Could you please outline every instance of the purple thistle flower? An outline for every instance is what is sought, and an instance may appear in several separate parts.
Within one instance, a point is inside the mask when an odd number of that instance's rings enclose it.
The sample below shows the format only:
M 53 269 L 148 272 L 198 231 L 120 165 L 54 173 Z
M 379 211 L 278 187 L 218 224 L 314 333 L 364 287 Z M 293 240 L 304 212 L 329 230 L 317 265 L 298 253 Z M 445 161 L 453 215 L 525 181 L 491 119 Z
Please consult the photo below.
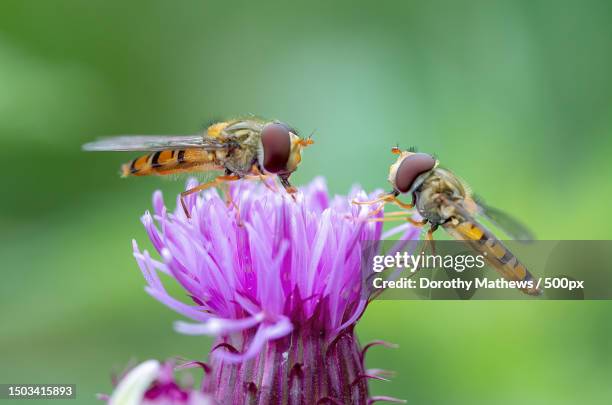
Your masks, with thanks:
M 356 187 L 347 197 L 329 197 L 324 181 L 320 177 L 301 190 L 295 202 L 283 192 L 275 192 L 253 182 L 240 181 L 231 184 L 227 202 L 214 190 L 188 197 L 186 202 L 192 218 L 188 220 L 180 207 L 172 213 L 167 212 L 160 191 L 153 196 L 154 216 L 147 212 L 142 219 L 149 237 L 163 261 L 153 260 L 147 251 L 141 252 L 134 240 L 134 254 L 147 282 L 146 291 L 156 299 L 195 322 L 177 322 L 174 329 L 185 334 L 216 336 L 216 341 L 211 351 L 211 365 L 207 366 L 202 389 L 222 404 L 365 404 L 380 400 L 394 400 L 387 397 L 369 398 L 367 378 L 384 379 L 385 371 L 365 369 L 362 350 L 354 333 L 354 326 L 365 310 L 369 298 L 363 286 L 362 271 L 363 249 L 377 249 L 376 242 L 382 238 L 382 222 L 366 221 L 369 216 L 381 216 L 383 211 L 373 212 L 378 206 L 358 206 L 350 203 L 355 198 L 362 200 L 369 197 Z M 159 272 L 177 280 L 193 303 L 171 297 L 161 281 Z M 419 231 L 403 224 L 397 231 L 404 231 L 402 239 L 417 239 Z

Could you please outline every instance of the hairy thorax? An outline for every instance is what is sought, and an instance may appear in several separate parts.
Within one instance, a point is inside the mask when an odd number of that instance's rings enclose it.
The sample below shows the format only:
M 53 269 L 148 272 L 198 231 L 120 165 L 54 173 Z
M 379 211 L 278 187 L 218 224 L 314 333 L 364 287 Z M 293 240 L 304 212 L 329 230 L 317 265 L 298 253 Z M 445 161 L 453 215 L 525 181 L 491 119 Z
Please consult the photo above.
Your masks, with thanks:
M 239 146 L 228 151 L 227 155 L 223 157 L 222 161 L 223 165 L 233 173 L 243 176 L 250 173 L 252 167 L 257 161 L 260 145 L 261 136 L 258 128 L 248 127 L 240 127 L 232 132 L 229 126 L 226 130 L 228 133 L 226 138 L 234 142 Z
M 449 171 L 441 168 L 437 168 L 421 175 L 423 177 L 416 180 L 422 183 L 414 191 L 416 207 L 421 216 L 433 224 L 443 224 L 454 215 L 454 209 L 452 205 L 442 203 L 445 198 L 454 201 L 465 199 L 466 192 L 460 180 Z

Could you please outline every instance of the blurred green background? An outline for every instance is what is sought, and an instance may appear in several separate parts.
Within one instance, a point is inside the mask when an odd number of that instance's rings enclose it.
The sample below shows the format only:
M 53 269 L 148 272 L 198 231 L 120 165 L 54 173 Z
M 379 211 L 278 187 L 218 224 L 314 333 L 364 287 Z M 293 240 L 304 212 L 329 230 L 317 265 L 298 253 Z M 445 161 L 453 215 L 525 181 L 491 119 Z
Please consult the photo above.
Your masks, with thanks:
M 143 293 L 144 282 L 131 255 L 131 238 L 146 241 L 139 217 L 150 205 L 150 193 L 161 187 L 168 201 L 184 184 L 156 179 L 119 179 L 118 168 L 131 154 L 82 154 L 79 145 L 100 135 L 119 133 L 194 133 L 212 118 L 254 113 L 287 121 L 306 134 L 316 129 L 316 144 L 304 152 L 304 161 L 293 180 L 300 185 L 317 175 L 325 175 L 333 192 L 344 193 L 355 181 L 370 189 L 385 187 L 388 167 L 394 158 L 388 150 L 397 143 L 434 153 L 490 202 L 527 221 L 540 239 L 612 239 L 609 214 L 612 135 L 612 3 L 608 1 L 311 1 L 298 4 L 260 2 L 146 1 L 45 1 L 3 0 L 0 4 L 0 134 L 2 153 L 2 197 L 0 201 L 0 383 L 59 382 L 78 384 L 78 403 L 94 403 L 95 392 L 111 392 L 110 371 L 133 359 L 206 356 L 209 340 L 175 334 L 170 323 L 179 317 Z M 405 398 L 412 404 L 604 404 L 612 398 L 612 302 L 391 302 L 373 303 L 357 329 L 363 342 L 380 338 L 401 344 L 400 350 L 372 349 L 367 366 L 398 371 L 393 382 L 372 384 L 372 392 Z

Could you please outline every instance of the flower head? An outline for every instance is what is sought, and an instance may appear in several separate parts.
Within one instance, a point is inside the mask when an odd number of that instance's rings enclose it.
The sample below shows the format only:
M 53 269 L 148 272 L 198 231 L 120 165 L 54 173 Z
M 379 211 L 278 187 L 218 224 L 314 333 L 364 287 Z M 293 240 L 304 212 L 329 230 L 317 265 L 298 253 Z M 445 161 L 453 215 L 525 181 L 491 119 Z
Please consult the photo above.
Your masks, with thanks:
M 361 266 L 365 249 L 376 249 L 376 241 L 381 239 L 382 223 L 368 220 L 383 213 L 377 206 L 359 206 L 351 204 L 351 200 L 369 198 L 364 192 L 355 187 L 347 197 L 329 197 L 323 180 L 319 178 L 302 189 L 295 199 L 253 182 L 241 181 L 232 184 L 225 199 L 214 190 L 188 197 L 186 202 L 192 218 L 187 218 L 180 207 L 169 213 L 159 191 L 153 197 L 154 214 L 146 213 L 142 219 L 149 237 L 163 261 L 154 260 L 134 242 L 134 254 L 147 282 L 146 291 L 159 301 L 195 322 L 176 322 L 175 329 L 181 333 L 213 335 L 218 339 L 212 351 L 213 369 L 234 364 L 236 378 L 244 383 L 242 397 L 254 392 L 261 398 L 263 390 L 271 390 L 268 395 L 280 395 L 274 388 L 276 376 L 257 375 L 256 371 L 269 361 L 274 370 L 289 381 L 282 395 L 291 395 L 291 386 L 308 388 L 319 361 L 335 361 L 343 366 L 322 385 L 310 388 L 317 400 L 352 398 L 354 404 L 366 397 L 367 389 L 363 379 L 370 376 L 364 370 L 353 328 L 367 306 L 368 297 L 363 285 Z M 191 304 L 170 295 L 161 280 L 160 273 L 164 273 L 178 282 L 190 298 Z M 212 385 L 207 389 L 223 402 L 232 394 Z M 419 232 L 408 226 L 403 238 L 416 238 Z M 341 387 L 344 378 L 346 387 Z
M 202 393 L 194 389 L 182 387 L 174 380 L 174 362 L 170 361 L 162 364 L 156 360 L 148 360 L 127 371 L 121 378 L 111 396 L 101 395 L 101 399 L 106 400 L 109 405 L 213 405 L 212 400 Z

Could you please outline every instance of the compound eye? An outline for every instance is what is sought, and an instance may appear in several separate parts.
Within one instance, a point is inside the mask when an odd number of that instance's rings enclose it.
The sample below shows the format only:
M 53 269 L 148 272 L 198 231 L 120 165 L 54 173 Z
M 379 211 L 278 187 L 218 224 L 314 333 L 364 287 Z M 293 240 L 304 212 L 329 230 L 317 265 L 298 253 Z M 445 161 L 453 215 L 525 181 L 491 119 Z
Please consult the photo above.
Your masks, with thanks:
M 417 153 L 406 156 L 403 160 L 397 170 L 395 182 L 395 185 L 398 191 L 402 193 L 408 192 L 411 188 L 414 181 L 419 175 L 434 168 L 435 164 L 435 159 L 430 155 L 423 153 Z
M 263 148 L 263 166 L 266 171 L 272 173 L 278 173 L 286 170 L 290 155 L 291 149 L 291 139 L 289 127 L 279 123 L 272 123 L 267 125 L 266 125 L 262 131 L 261 139 Z

